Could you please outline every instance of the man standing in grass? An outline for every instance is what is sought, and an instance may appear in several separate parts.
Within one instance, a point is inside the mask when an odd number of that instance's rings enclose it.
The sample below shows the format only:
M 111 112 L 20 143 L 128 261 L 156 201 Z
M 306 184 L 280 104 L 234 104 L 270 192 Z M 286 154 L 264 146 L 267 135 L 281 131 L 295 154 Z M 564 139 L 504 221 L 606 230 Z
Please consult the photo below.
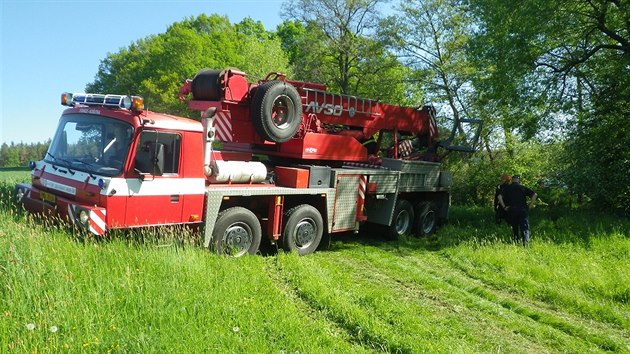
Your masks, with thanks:
M 508 221 L 512 227 L 513 241 L 518 242 L 521 238 L 524 245 L 528 245 L 530 236 L 529 231 L 528 209 L 527 198 L 528 196 L 530 199 L 529 207 L 534 208 L 537 194 L 530 189 L 520 184 L 520 176 L 515 174 L 512 178 L 512 183 L 504 188 L 498 196 L 499 205 L 506 211 Z

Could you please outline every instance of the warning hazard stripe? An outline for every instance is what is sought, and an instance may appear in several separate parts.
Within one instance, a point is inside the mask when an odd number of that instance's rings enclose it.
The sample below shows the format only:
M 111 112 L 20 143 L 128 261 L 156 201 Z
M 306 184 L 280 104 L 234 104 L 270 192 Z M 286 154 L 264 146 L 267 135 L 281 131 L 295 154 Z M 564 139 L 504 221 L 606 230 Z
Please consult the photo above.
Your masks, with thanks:
M 232 142 L 232 132 L 231 117 L 231 113 L 223 111 L 218 113 L 214 119 L 214 125 L 216 136 L 219 141 L 228 142 Z
M 366 181 L 366 180 L 365 176 L 361 176 L 359 182 L 359 196 L 361 199 L 365 199 Z
M 80 209 L 88 211 L 89 221 L 88 219 L 89 227 L 89 231 L 96 235 L 104 235 L 106 228 L 106 223 L 105 219 L 106 215 L 106 211 L 103 209 L 97 209 L 87 210 L 82 208 Z M 77 205 L 68 204 L 67 209 L 67 213 L 68 217 L 72 223 L 76 225 L 81 226 L 79 219 L 78 221 L 77 209 Z
M 365 175 L 361 175 L 359 179 L 358 198 L 357 202 L 356 217 L 355 221 L 362 221 L 366 220 L 366 216 L 364 215 L 363 208 L 365 200 L 365 195 L 366 189 L 367 179 Z
M 90 231 L 96 235 L 100 235 L 104 234 L 106 228 L 105 219 L 105 210 L 95 209 L 96 210 L 91 210 L 89 214 L 90 218 L 89 222 L 90 226 Z

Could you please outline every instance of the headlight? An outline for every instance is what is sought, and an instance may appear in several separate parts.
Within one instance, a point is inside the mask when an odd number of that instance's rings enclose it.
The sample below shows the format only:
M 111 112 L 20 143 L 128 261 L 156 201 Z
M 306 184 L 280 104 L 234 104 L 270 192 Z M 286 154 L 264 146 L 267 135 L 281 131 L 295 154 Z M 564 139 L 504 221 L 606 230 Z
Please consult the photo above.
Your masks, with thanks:
M 82 225 L 87 226 L 89 220 L 89 216 L 87 211 L 85 210 L 81 210 L 79 213 L 79 220 Z
M 22 188 L 17 188 L 15 192 L 15 194 L 16 202 L 20 203 L 25 194 L 25 190 Z

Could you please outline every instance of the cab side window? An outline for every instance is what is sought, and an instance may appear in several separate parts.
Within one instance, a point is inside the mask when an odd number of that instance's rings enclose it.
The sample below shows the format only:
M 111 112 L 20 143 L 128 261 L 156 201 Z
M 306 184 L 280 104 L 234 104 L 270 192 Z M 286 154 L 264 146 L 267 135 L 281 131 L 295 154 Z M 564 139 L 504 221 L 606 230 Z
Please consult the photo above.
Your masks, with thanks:
M 179 167 L 181 144 L 181 137 L 179 134 L 153 131 L 145 131 L 141 134 L 139 143 L 136 150 L 135 169 L 138 172 L 156 175 L 169 174 L 179 174 Z

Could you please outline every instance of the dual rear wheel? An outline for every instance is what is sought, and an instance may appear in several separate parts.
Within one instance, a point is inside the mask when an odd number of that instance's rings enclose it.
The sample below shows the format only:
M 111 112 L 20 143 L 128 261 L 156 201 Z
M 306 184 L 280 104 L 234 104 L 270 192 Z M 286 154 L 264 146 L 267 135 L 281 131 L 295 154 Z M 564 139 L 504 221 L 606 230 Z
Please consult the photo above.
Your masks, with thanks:
M 241 207 L 233 207 L 220 212 L 212 233 L 212 245 L 215 251 L 219 254 L 237 257 L 256 254 L 260 246 L 262 235 L 262 228 L 257 216 L 248 209 Z M 323 218 L 317 209 L 307 204 L 302 204 L 288 210 L 284 215 L 284 220 L 282 238 L 283 249 L 288 252 L 295 252 L 301 255 L 306 255 L 314 252 L 320 244 L 324 229 Z
M 415 206 L 407 200 L 403 199 L 399 199 L 396 204 L 391 224 L 387 229 L 388 238 L 392 240 L 397 240 L 404 235 L 414 235 L 420 237 L 429 235 L 434 233 L 437 227 L 437 216 L 435 204 L 428 201 L 419 202 Z

